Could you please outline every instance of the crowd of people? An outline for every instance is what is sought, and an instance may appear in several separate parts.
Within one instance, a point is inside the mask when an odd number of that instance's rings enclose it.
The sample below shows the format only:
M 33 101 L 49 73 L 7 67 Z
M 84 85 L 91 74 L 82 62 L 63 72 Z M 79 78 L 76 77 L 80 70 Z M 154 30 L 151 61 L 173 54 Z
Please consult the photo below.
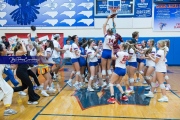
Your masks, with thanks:
M 115 103 L 114 88 L 114 84 L 122 94 L 120 99 L 123 101 L 128 101 L 128 95 L 134 94 L 134 83 L 140 81 L 140 75 L 143 79 L 143 83 L 148 85 L 145 89 L 149 91 L 145 96 L 148 97 L 154 97 L 157 87 L 160 87 L 163 96 L 157 101 L 162 102 L 169 102 L 165 91 L 171 89 L 168 79 L 167 72 L 166 57 L 169 50 L 169 40 L 159 40 L 155 47 L 155 42 L 153 39 L 138 41 L 139 36 L 139 32 L 136 31 L 132 33 L 132 39 L 124 42 L 121 35 L 116 32 L 116 25 L 114 21 L 114 18 L 108 17 L 103 26 L 104 40 L 100 40 L 96 41 L 92 39 L 88 39 L 84 38 L 80 41 L 77 35 L 69 36 L 66 41 L 66 45 L 62 46 L 59 45 L 60 38 L 60 34 L 55 34 L 53 40 L 47 40 L 45 44 L 38 41 L 38 37 L 32 37 L 31 33 L 28 36 L 28 44 L 25 44 L 22 40 L 18 38 L 15 48 L 12 50 L 5 36 L 3 36 L 0 46 L 0 57 L 9 55 L 16 56 L 41 56 L 40 63 L 36 64 L 0 64 L 0 100 L 3 100 L 5 107 L 4 115 L 10 115 L 15 114 L 18 112 L 10 108 L 12 102 L 13 92 L 17 92 L 21 95 L 26 96 L 27 94 L 29 98 L 27 102 L 28 105 L 36 105 L 41 97 L 35 92 L 35 88 L 41 90 L 41 95 L 47 97 L 52 93 L 56 93 L 56 89 L 53 86 L 53 79 L 57 80 L 58 76 L 58 72 L 66 62 L 71 62 L 73 70 L 70 75 L 67 84 L 71 87 L 75 87 L 76 90 L 80 90 L 86 88 L 88 92 L 92 92 L 101 87 L 101 89 L 109 89 L 111 96 L 106 102 Z M 123 90 L 120 82 L 127 73 L 128 77 L 126 81 L 126 89 Z M 38 78 L 39 74 L 46 78 L 44 82 L 40 84 Z M 107 28 L 107 25 L 110 18 L 113 22 L 113 28 Z M 12 87 L 6 82 L 10 80 L 14 86 Z M 20 83 L 16 78 L 13 72 L 13 70 L 20 81 Z M 60 54 L 65 54 L 63 59 Z M 7 76 L 3 78 L 3 72 Z M 166 80 L 167 86 L 163 85 Z M 24 92 L 26 88 L 28 93 Z M 135 80 L 135 73 L 137 78 Z

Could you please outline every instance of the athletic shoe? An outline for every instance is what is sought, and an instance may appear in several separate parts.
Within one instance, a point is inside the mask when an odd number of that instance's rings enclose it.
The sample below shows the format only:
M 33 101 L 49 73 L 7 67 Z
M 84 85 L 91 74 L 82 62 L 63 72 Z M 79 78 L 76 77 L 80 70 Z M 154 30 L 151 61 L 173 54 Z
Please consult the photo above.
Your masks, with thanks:
M 172 88 L 171 87 L 168 83 L 166 86 L 166 90 L 168 91 Z
M 112 97 L 108 99 L 107 102 L 113 104 L 114 104 L 116 100 L 114 100 L 116 99 Z
M 85 82 L 88 83 L 88 80 L 86 76 L 85 78 Z
M 143 94 L 147 97 L 153 98 L 154 96 L 154 95 L 150 90 L 148 94 Z
M 128 101 L 128 97 L 124 95 L 124 97 L 123 95 L 120 99 L 123 101 Z
M 28 105 L 37 105 L 39 103 L 36 101 L 28 101 Z
M 56 90 L 50 87 L 49 87 L 47 92 L 50 93 L 55 93 L 56 91 Z
M 94 89 L 90 87 L 89 88 L 88 86 L 87 91 L 92 92 L 94 92 Z
M 104 89 L 106 90 L 110 88 L 109 83 Z
M 66 83 L 71 87 L 72 87 L 72 82 L 68 80 Z
M 79 83 L 77 81 L 76 83 L 72 85 L 78 90 L 80 90 L 79 85 Z
M 161 97 L 163 98 L 158 99 L 158 102 L 168 102 L 168 98 L 165 96 Z
M 4 111 L 4 116 L 7 116 L 17 114 L 17 111 L 16 111 L 12 109 L 8 109 Z
M 151 88 L 151 86 L 149 86 L 144 89 L 146 90 L 150 90 Z
M 24 91 L 20 91 L 18 94 L 22 96 L 26 96 L 27 95 Z
M 137 78 L 135 82 L 138 83 L 140 80 L 140 78 Z
M 128 89 L 125 91 L 125 94 L 130 95 L 130 94 L 134 94 L 135 93 L 134 90 Z
M 49 93 L 48 95 L 45 90 L 42 90 L 41 93 L 43 96 L 48 97 L 49 97 Z
M 104 82 L 103 81 L 102 88 L 106 86 L 108 85 L 106 84 L 108 83 Z
M 94 83 L 93 86 L 95 89 L 99 89 L 99 87 L 97 83 Z
M 37 90 L 37 86 L 38 87 L 36 84 L 34 87 L 33 85 L 33 90 Z
M 143 84 L 147 84 L 147 83 L 144 79 Z

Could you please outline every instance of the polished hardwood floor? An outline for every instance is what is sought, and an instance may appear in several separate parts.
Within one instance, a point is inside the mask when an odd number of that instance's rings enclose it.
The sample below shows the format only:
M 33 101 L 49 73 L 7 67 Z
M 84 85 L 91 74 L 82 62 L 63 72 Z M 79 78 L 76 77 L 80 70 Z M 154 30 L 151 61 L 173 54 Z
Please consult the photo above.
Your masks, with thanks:
M 109 96 L 109 91 L 97 91 L 93 93 L 86 92 L 86 90 L 77 92 L 72 88 L 67 85 L 64 81 L 68 79 L 71 71 L 72 70 L 71 66 L 65 66 L 65 71 L 61 70 L 59 74 L 62 76 L 59 79 L 60 82 L 54 82 L 56 87 L 59 83 L 61 87 L 61 91 L 49 97 L 41 97 L 38 105 L 27 105 L 27 101 L 28 97 L 26 96 L 24 97 L 17 94 L 19 93 L 14 93 L 13 99 L 12 108 L 18 111 L 18 114 L 10 116 L 3 116 L 4 108 L 3 104 L 4 103 L 0 102 L 0 120 L 112 120 L 116 119 L 120 120 L 129 119 L 127 120 L 138 119 L 180 119 L 180 67 L 168 67 L 168 74 L 170 78 L 170 82 L 172 87 L 172 91 L 167 91 L 167 95 L 170 101 L 166 103 L 160 103 L 156 100 L 161 97 L 160 89 L 158 88 L 154 98 L 150 99 L 145 99 L 144 95 L 144 86 L 145 86 L 142 82 L 136 83 L 137 87 L 137 92 L 134 96 L 129 96 L 130 102 L 124 103 L 119 100 L 114 104 L 107 104 L 106 102 Z M 44 80 L 41 76 L 39 77 L 40 83 Z M 35 91 L 41 96 L 39 90 Z M 127 76 L 123 78 L 127 80 Z

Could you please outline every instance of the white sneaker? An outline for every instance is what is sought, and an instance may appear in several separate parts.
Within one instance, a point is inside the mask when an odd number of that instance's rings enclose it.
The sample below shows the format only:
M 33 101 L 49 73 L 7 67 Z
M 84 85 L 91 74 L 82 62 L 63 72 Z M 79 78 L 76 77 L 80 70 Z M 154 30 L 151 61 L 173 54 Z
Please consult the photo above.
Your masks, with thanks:
M 137 84 L 140 80 L 140 78 L 137 78 L 136 81 Z
M 153 98 L 154 96 L 154 95 L 150 90 L 148 94 L 143 94 L 147 97 Z
M 77 81 L 76 83 L 72 85 L 78 90 L 80 90 L 79 85 L 79 83 Z
M 135 93 L 134 90 L 128 89 L 125 91 L 125 94 L 130 95 L 130 94 L 134 94 Z
M 17 111 L 16 111 L 12 109 L 8 109 L 4 111 L 4 116 L 7 116 L 17 114 Z
M 18 94 L 22 96 L 26 96 L 27 95 L 24 91 L 20 91 Z
M 71 88 L 72 86 L 72 82 L 68 80 L 67 83 Z
M 147 83 L 144 79 L 143 84 L 147 84 Z
M 104 82 L 103 81 L 102 88 L 106 86 L 108 85 L 106 84 L 108 83 Z
M 50 87 L 49 88 L 47 92 L 50 93 L 55 93 L 56 91 L 56 90 Z
M 151 86 L 149 86 L 144 89 L 146 90 L 150 90 L 151 88 Z
M 88 86 L 87 91 L 94 92 L 94 88 L 93 90 L 90 86 L 89 88 Z
M 163 98 L 158 99 L 158 102 L 168 102 L 168 98 L 165 96 L 161 97 Z
M 104 89 L 106 90 L 110 88 L 109 83 Z
M 39 103 L 36 101 L 28 101 L 28 105 L 37 105 Z
M 88 83 L 88 80 L 86 76 L 85 78 L 85 82 Z
M 99 87 L 97 83 L 94 83 L 93 86 L 95 89 L 99 89 Z
M 48 95 L 45 90 L 42 90 L 41 93 L 43 96 L 48 97 L 49 97 L 49 93 Z

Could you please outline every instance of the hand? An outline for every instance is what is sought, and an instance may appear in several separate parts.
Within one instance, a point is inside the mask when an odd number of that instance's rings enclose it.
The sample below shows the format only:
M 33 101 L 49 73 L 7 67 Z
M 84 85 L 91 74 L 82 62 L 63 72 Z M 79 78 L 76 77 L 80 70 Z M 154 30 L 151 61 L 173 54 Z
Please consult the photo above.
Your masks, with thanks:
M 30 35 L 30 34 L 28 34 L 27 36 L 29 39 Z
M 84 58 L 88 57 L 86 56 L 88 55 L 83 55 Z

